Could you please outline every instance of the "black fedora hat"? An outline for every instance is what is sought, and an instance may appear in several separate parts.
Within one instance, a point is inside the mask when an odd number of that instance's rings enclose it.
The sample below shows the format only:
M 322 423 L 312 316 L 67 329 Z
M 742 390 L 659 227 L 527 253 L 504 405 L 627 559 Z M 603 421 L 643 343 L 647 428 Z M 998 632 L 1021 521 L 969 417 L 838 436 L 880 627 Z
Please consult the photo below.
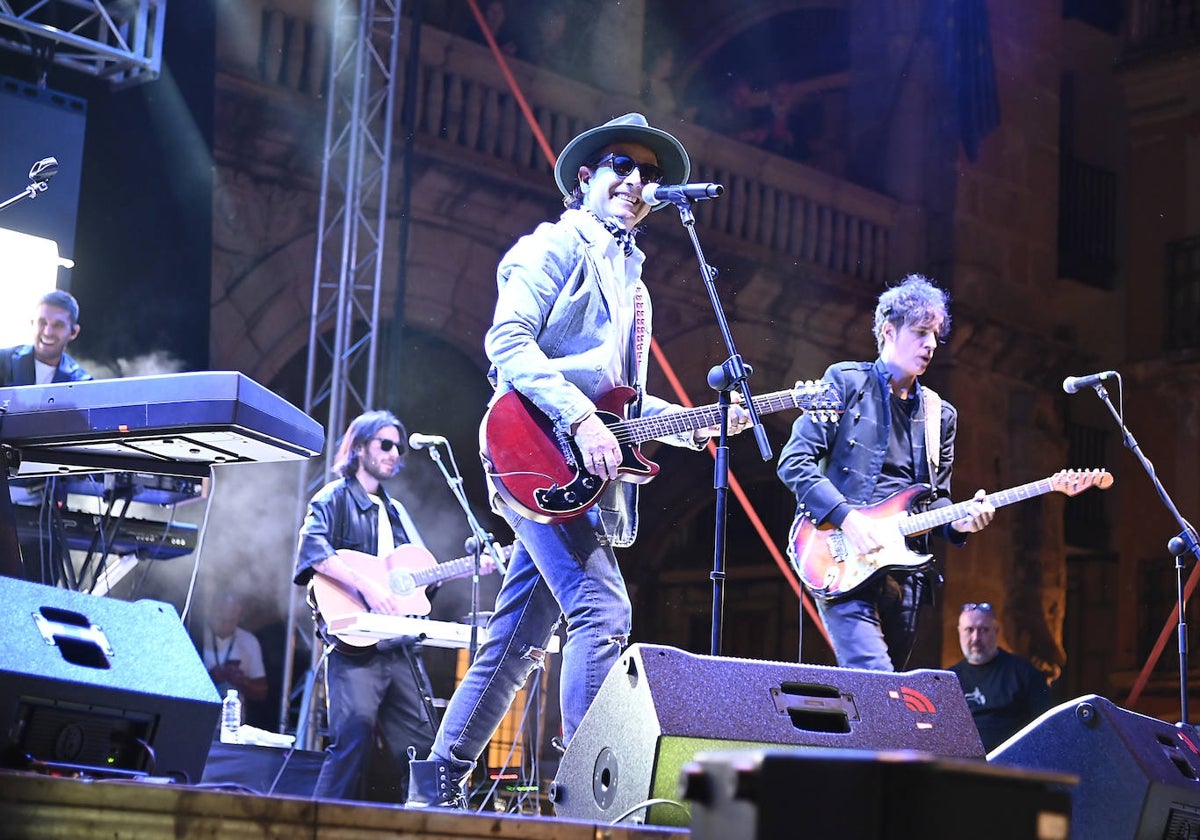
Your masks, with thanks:
M 595 161 L 599 156 L 599 151 L 612 144 L 620 142 L 636 142 L 653 150 L 664 173 L 664 183 L 673 184 L 686 182 L 690 172 L 690 160 L 682 144 L 671 134 L 650 126 L 644 115 L 634 112 L 615 118 L 602 125 L 585 131 L 570 141 L 558 156 L 555 167 L 555 179 L 563 195 L 569 195 L 575 187 L 579 168 Z M 667 204 L 658 204 L 655 209 Z

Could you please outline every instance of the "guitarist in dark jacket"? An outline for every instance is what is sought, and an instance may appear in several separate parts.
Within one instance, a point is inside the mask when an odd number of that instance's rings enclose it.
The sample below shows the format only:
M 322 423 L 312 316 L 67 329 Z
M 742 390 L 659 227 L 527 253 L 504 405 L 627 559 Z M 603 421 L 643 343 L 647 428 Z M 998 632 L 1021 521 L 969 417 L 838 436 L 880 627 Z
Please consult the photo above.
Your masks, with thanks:
M 342 549 L 383 557 L 402 544 L 425 545 L 404 507 L 387 494 L 382 482 L 394 477 L 403 464 L 407 448 L 403 425 L 388 411 L 373 411 L 353 419 L 343 437 L 334 468 L 342 477 L 319 490 L 311 500 L 300 533 L 295 583 L 306 586 L 316 572 L 333 579 L 362 597 L 372 613 L 400 614 L 401 602 L 382 578 L 364 574 L 337 554 Z M 394 765 L 401 800 L 407 788 L 407 749 L 429 749 L 435 729 L 417 676 L 423 673 L 416 644 L 404 642 L 385 646 L 344 650 L 335 646 L 329 653 L 326 672 L 330 741 L 314 794 L 315 798 L 362 799 L 366 770 L 378 723 Z
M 957 410 L 919 382 L 950 325 L 947 294 L 920 275 L 910 275 L 900 284 L 883 292 L 878 300 L 873 324 L 880 355 L 875 362 L 840 362 L 829 367 L 825 376 L 842 398 L 844 413 L 840 424 L 816 424 L 798 419 L 778 461 L 778 476 L 797 495 L 797 514 L 820 526 L 839 528 L 853 552 L 868 558 L 896 543 L 896 526 L 882 517 L 874 519 L 866 508 L 916 484 L 930 484 L 935 492 L 929 507 L 951 506 L 950 489 L 957 418 Z M 877 574 L 842 598 L 814 597 L 841 666 L 886 671 L 906 669 L 915 639 L 920 605 L 932 595 L 925 573 L 892 571 Z M 979 490 L 966 516 L 940 528 L 942 537 L 961 546 L 967 533 L 979 531 L 992 520 L 994 509 Z M 908 539 L 908 548 L 927 554 L 928 534 Z M 936 417 L 936 426 L 928 427 L 929 416 Z

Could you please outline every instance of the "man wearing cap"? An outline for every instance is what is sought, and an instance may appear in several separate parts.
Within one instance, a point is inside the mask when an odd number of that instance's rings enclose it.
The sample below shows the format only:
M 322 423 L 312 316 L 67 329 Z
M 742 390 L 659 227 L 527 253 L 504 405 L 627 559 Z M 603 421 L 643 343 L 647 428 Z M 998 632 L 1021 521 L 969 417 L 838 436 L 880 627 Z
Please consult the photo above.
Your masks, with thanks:
M 641 114 L 628 114 L 578 135 L 559 154 L 554 173 L 567 209 L 555 223 L 544 223 L 516 243 L 498 265 L 498 296 L 493 323 L 484 342 L 496 399 L 513 390 L 521 393 L 576 445 L 586 471 L 605 479 L 615 479 L 622 455 L 617 439 L 596 412 L 595 400 L 617 386 L 632 386 L 639 394 L 629 413 L 646 416 L 680 408 L 645 392 L 651 327 L 651 305 L 642 277 L 645 255 L 636 245 L 637 226 L 652 210 L 641 198 L 647 183 L 683 183 L 691 172 L 688 155 L 676 137 L 650 126 Z M 543 663 L 547 646 L 561 618 L 566 622 L 561 667 L 563 742 L 567 743 L 629 639 L 632 606 L 613 549 L 631 545 L 636 533 L 636 484 L 613 481 L 586 514 L 552 524 L 524 517 L 493 493 L 493 506 L 511 526 L 517 539 L 483 644 L 448 705 L 428 759 L 411 761 L 408 806 L 465 806 L 464 783 L 528 675 Z M 700 449 L 716 430 L 705 429 L 662 438 L 669 444 Z M 746 429 L 749 415 L 736 405 L 731 412 L 731 433 Z M 480 453 L 490 474 L 492 453 Z

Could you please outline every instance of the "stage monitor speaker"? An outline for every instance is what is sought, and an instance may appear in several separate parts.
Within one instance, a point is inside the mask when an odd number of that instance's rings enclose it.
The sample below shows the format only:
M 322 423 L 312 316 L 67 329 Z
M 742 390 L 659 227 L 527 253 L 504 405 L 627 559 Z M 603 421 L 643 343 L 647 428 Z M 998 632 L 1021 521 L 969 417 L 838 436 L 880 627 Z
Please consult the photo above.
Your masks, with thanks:
M 676 800 L 682 767 L 702 750 L 751 749 L 775 745 L 884 750 L 914 750 L 945 757 L 984 759 L 983 747 L 956 676 L 949 671 L 924 670 L 896 673 L 696 655 L 668 647 L 638 644 L 628 647 L 606 678 L 563 755 L 550 795 L 559 816 L 605 822 L 620 820 L 668 825 L 687 825 L 687 809 L 666 803 L 638 809 L 648 798 Z
M 1077 780 L 1074 776 L 991 766 L 979 760 L 949 759 L 911 751 L 874 751 L 793 747 L 743 752 L 723 751 L 701 753 L 685 767 L 681 788 L 692 810 L 691 833 L 693 840 L 774 840 L 793 836 L 872 838 L 876 840 L 958 840 L 968 835 L 972 840 L 1067 840 L 1070 835 L 1071 789 Z
M 192 783 L 199 782 L 220 714 L 221 701 L 173 605 L 154 601 L 125 602 L 8 578 L 0 578 L 0 743 L 4 763 L 10 767 L 28 767 L 32 763 L 121 775 L 173 776 Z
M 1135 840 L 1200 837 L 1200 741 L 1193 726 L 1176 726 L 1123 709 L 1098 695 L 1087 695 L 1051 709 L 995 749 L 988 757 L 991 764 L 1058 771 L 1078 775 L 1080 782 L 1074 796 L 1072 815 L 1073 836 L 1082 838 L 1107 837 Z

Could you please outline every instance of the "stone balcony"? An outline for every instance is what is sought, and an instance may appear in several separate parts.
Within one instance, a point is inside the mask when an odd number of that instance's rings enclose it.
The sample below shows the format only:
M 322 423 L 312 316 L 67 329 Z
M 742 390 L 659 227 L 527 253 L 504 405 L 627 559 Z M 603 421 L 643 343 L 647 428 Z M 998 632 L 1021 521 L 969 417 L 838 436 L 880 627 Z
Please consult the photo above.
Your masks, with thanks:
M 307 340 L 307 313 L 296 303 L 309 297 L 325 113 L 323 90 L 328 73 L 329 26 L 306 15 L 307 2 L 243 3 L 236 14 L 223 11 L 218 44 L 218 82 L 215 154 L 218 171 L 214 225 L 214 364 L 225 354 L 249 354 L 260 360 L 259 380 L 269 382 Z M 761 350 L 785 371 L 792 367 L 796 348 L 786 334 L 826 347 L 843 346 L 849 333 L 870 344 L 862 313 L 882 284 L 924 263 L 921 211 L 839 178 L 669 116 L 650 113 L 651 120 L 678 135 L 693 159 L 691 180 L 723 183 L 723 198 L 696 208 L 696 230 L 711 261 L 737 294 L 754 289 L 736 302 L 736 318 L 775 331 L 775 345 Z M 480 339 L 490 317 L 491 279 L 496 259 L 513 240 L 560 207 L 551 168 L 488 48 L 431 27 L 421 28 L 419 75 L 411 87 L 406 77 L 408 37 L 402 33 L 396 111 L 402 115 L 407 90 L 414 94 L 411 239 L 405 272 L 405 321 L 445 337 L 482 365 Z M 580 131 L 613 115 L 644 108 L 641 103 L 514 60 L 509 66 L 551 148 L 556 151 Z M 695 285 L 682 297 L 671 281 L 657 296 L 660 341 L 696 342 L 687 335 L 699 329 L 709 341 L 707 301 Z M 669 209 L 656 216 L 644 244 L 656 266 L 671 265 L 674 281 L 699 276 L 686 232 L 665 217 L 677 215 Z M 392 196 L 399 195 L 400 165 L 392 166 Z M 394 136 L 400 144 L 409 127 L 398 126 Z M 276 305 L 287 286 L 287 306 Z

